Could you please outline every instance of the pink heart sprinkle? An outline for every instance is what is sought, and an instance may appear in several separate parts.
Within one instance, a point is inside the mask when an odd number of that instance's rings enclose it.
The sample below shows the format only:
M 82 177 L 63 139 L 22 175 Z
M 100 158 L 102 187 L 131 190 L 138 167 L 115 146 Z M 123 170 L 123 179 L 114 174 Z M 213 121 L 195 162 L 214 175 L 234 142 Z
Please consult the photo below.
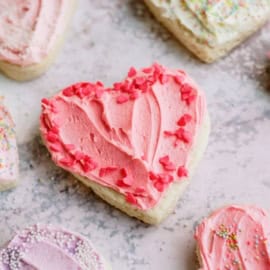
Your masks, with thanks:
M 177 125 L 180 126 L 184 126 L 192 120 L 192 116 L 188 114 L 185 114 L 178 120 Z
M 188 176 L 188 172 L 186 168 L 184 166 L 180 166 L 178 169 L 177 174 L 179 177 L 187 177 Z

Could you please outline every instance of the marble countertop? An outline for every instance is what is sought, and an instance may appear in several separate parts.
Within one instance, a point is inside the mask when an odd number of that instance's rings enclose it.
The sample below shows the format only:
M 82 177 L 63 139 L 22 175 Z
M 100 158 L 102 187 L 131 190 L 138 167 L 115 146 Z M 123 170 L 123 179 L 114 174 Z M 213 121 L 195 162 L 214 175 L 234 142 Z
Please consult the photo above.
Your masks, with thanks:
M 194 226 L 214 209 L 225 204 L 236 203 L 255 204 L 269 209 L 270 201 L 270 105 L 270 94 L 269 90 L 270 72 L 265 54 L 270 48 L 270 25 L 265 26 L 262 30 L 223 60 L 211 65 L 205 65 L 194 58 L 162 27 L 154 20 L 140 0 L 81 0 L 66 43 L 56 62 L 45 75 L 34 81 L 23 83 L 13 82 L 0 75 L 0 94 L 4 95 L 17 125 L 20 159 L 20 184 L 16 189 L 0 194 L 0 245 L 8 240 L 16 230 L 37 222 L 59 224 L 88 236 L 111 263 L 114 269 L 123 270 L 164 270 L 193 270 L 197 269 L 193 236 Z M 146 225 L 121 213 L 99 199 L 67 173 L 55 167 L 38 138 L 38 120 L 40 109 L 40 98 L 51 95 L 65 86 L 78 81 L 91 81 L 102 80 L 105 84 L 110 85 L 124 76 L 130 66 L 141 67 L 150 65 L 154 60 L 171 67 L 184 68 L 197 81 L 206 92 L 212 123 L 212 131 L 208 148 L 189 187 L 179 202 L 175 211 L 164 223 L 155 227 Z

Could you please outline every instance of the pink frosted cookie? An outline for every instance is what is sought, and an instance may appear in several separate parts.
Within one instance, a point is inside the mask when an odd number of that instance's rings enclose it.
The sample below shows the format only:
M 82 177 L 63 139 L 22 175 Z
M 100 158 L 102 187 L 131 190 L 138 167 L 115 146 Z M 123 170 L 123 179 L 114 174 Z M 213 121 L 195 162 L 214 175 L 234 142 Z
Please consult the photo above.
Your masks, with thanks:
M 45 72 L 54 59 L 63 42 L 63 37 L 75 7 L 76 0 L 39 0 L 14 0 L 10 1 L 4 0 L 0 0 L 0 69 L 8 76 L 16 80 L 26 80 L 35 78 Z
M 50 99 L 42 99 L 42 112 L 40 120 L 42 137 L 51 154 L 53 161 L 59 166 L 69 171 L 84 183 L 93 189 L 101 198 L 130 215 L 149 223 L 157 223 L 164 219 L 174 208 L 205 149 L 210 127 L 204 94 L 183 70 L 171 70 L 155 63 L 153 66 L 139 70 L 131 68 L 125 80 L 115 84 L 110 88 L 105 88 L 101 82 L 93 83 L 79 83 L 68 87 Z
M 201 223 L 196 229 L 195 238 L 197 240 L 198 252 L 202 270 L 223 270 L 227 269 L 236 270 L 240 269 L 253 270 L 270 270 L 270 217 L 268 213 L 262 209 L 252 206 L 239 206 L 233 205 L 231 206 L 227 206 L 216 211 Z
M 17 183 L 18 177 L 18 156 L 16 140 L 15 132 L 14 127 L 14 123 L 9 113 L 3 104 L 3 99 L 4 98 L 0 97 L 0 191 L 14 187 Z
M 78 234 L 69 231 L 62 228 L 49 225 L 42 225 L 38 224 L 25 229 L 14 236 L 12 240 L 6 244 L 0 252 L 0 269 L 3 270 L 107 270 L 111 269 L 107 264 L 99 253 L 95 249 L 89 240 Z

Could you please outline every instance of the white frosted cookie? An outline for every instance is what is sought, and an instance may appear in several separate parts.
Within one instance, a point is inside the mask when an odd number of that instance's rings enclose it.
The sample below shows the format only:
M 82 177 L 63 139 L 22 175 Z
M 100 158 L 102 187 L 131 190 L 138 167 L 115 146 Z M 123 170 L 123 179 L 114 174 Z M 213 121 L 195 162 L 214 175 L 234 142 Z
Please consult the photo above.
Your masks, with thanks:
M 81 270 L 109 270 L 111 269 L 104 259 L 96 250 L 90 241 L 84 237 L 78 234 L 56 226 L 38 224 L 27 228 L 15 235 L 0 251 L 0 270 Z
M 14 123 L 9 113 L 3 104 L 3 99 L 4 98 L 0 97 L 0 191 L 8 189 L 16 186 L 18 179 L 18 153 L 17 149 L 16 136 L 14 128 Z
M 11 78 L 20 81 L 33 79 L 45 72 L 53 61 L 63 42 L 65 33 L 71 17 L 75 8 L 75 4 L 77 0 L 43 0 L 39 1 L 33 0 L 11 0 L 13 1 L 0 0 L 0 70 L 5 74 Z
M 230 205 L 217 210 L 207 218 L 205 218 L 197 228 L 195 234 L 195 238 L 197 242 L 197 247 L 198 255 L 201 267 L 201 270 L 231 269 L 264 270 L 270 269 L 270 215 L 264 210 L 254 206 Z
M 154 65 L 137 71 L 133 68 L 128 72 L 128 76 L 121 82 L 114 84 L 112 88 L 105 88 L 101 82 L 93 83 L 78 83 L 67 88 L 51 98 L 42 100 L 42 112 L 40 120 L 42 138 L 51 154 L 53 161 L 59 166 L 70 172 L 90 188 L 104 200 L 128 214 L 151 224 L 157 224 L 173 211 L 176 203 L 189 182 L 194 170 L 206 147 L 210 127 L 205 98 L 204 94 L 183 70 L 171 70 L 155 63 Z
M 147 5 L 158 20 L 162 23 L 174 34 L 177 39 L 199 58 L 205 62 L 212 62 L 225 55 L 231 50 L 260 28 L 270 17 L 270 0 L 219 0 L 215 1 L 203 0 L 192 1 L 186 0 L 144 0 Z

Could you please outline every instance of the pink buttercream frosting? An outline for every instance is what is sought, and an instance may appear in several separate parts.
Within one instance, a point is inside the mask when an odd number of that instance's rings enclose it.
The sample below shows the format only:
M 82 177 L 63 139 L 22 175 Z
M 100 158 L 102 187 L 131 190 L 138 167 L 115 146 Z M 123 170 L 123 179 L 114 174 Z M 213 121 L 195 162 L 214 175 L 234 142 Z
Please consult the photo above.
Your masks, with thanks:
M 0 185 L 9 187 L 13 183 L 17 181 L 18 175 L 18 154 L 17 147 L 15 130 L 15 126 L 12 118 L 10 114 L 6 108 L 3 104 L 3 99 L 4 98 L 0 97 Z
M 80 235 L 55 226 L 37 224 L 25 229 L 17 234 L 0 252 L 0 270 L 61 270 L 105 270 L 103 259 L 97 252 L 92 245 L 90 241 Z
M 202 269 L 205 270 L 240 270 L 270 270 L 270 217 L 268 213 L 262 209 L 252 206 L 237 206 L 233 205 L 222 208 L 213 213 L 210 217 L 206 219 L 197 227 L 195 235 L 198 245 L 198 249 L 202 262 Z
M 115 83 L 112 88 L 105 88 L 102 83 L 79 83 L 65 89 L 53 97 L 42 101 L 41 128 L 41 134 L 56 164 L 73 173 L 110 188 L 125 196 L 126 201 L 144 210 L 149 209 L 156 205 L 170 184 L 175 181 L 183 181 L 188 174 L 188 163 L 191 150 L 206 113 L 206 104 L 204 95 L 187 75 L 182 70 L 171 70 L 156 64 L 152 66 L 138 71 L 131 67 L 126 79 L 119 83 Z
M 4 0 L 0 0 L 0 60 L 22 66 L 27 66 L 41 62 L 49 53 L 52 48 L 55 44 L 57 39 L 62 33 L 66 25 L 66 16 L 69 8 L 70 2 L 65 0 L 14 0 L 10 1 Z

